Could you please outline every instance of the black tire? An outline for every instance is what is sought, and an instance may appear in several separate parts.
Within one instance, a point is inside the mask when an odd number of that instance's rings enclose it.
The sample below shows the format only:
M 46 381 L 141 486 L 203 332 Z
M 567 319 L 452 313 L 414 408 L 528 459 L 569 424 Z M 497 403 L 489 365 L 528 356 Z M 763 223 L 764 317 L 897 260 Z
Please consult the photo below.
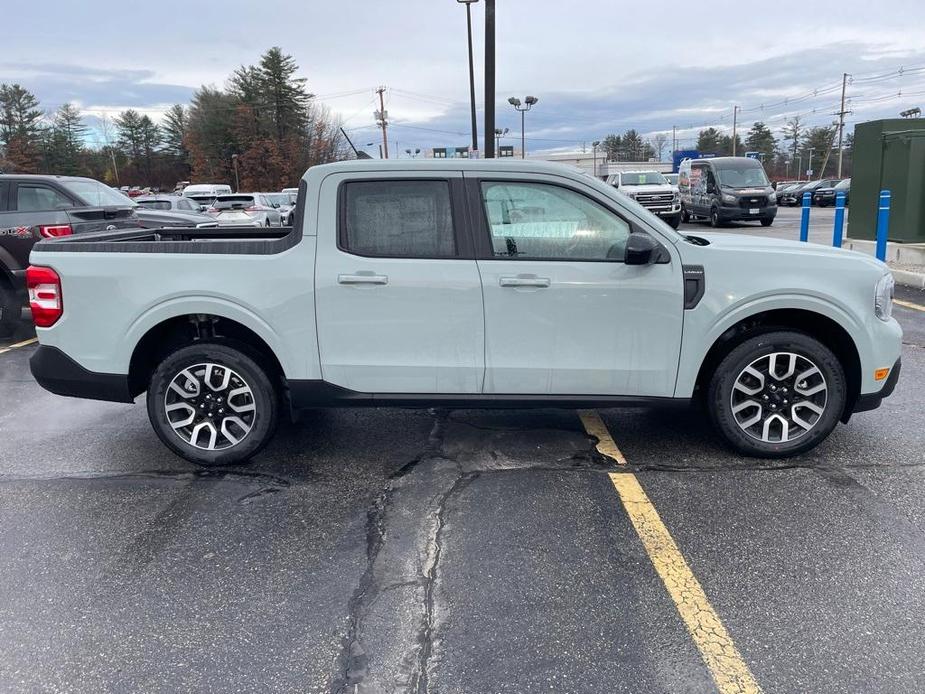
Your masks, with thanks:
M 773 223 L 774 219 L 772 218 L 764 218 L 760 220 L 760 222 L 763 227 L 770 227 Z
M 681 220 L 683 223 L 687 223 L 691 221 L 691 216 L 687 209 L 682 206 L 681 213 Z
M 672 228 L 676 230 L 680 227 L 681 221 L 681 214 L 670 217 L 665 218 L 665 220 Z
M 181 348 L 167 356 L 157 367 L 151 377 L 147 393 L 147 409 L 152 426 L 163 443 L 175 453 L 189 461 L 204 466 L 232 465 L 245 462 L 255 455 L 270 441 L 277 427 L 279 406 L 279 396 L 265 368 L 261 367 L 255 354 L 242 345 L 213 342 L 203 342 Z M 175 429 L 167 415 L 167 398 L 171 383 L 186 368 L 199 378 L 201 372 L 192 367 L 211 364 L 220 368 L 213 372 L 213 380 L 224 377 L 226 369 L 234 373 L 223 390 L 206 389 L 201 382 L 196 391 L 207 393 L 204 397 L 191 396 L 187 400 L 171 394 L 172 398 L 184 404 L 189 403 L 195 419 L 189 427 L 221 421 L 222 442 L 230 445 L 212 450 L 194 445 L 183 436 L 188 435 L 187 427 Z M 210 408 L 229 407 L 232 396 L 238 400 L 236 407 L 241 408 L 253 403 L 253 413 L 218 415 L 224 408 L 212 410 L 213 417 L 208 419 L 204 416 Z M 241 436 L 243 429 L 234 424 L 234 436 L 239 436 L 237 442 L 231 443 L 225 436 L 225 431 L 232 432 L 231 424 L 225 424 L 229 417 L 237 417 L 249 425 L 250 429 Z M 203 402 L 203 398 L 214 393 L 221 399 L 208 403 Z M 243 386 L 249 388 L 250 393 L 233 394 Z M 203 441 L 198 434 L 194 441 Z
M 710 213 L 709 221 L 712 228 L 719 228 L 722 224 L 719 215 L 719 211 L 717 207 L 712 207 Z
M 20 323 L 22 310 L 18 299 L 15 292 L 4 284 L 0 284 L 0 337 L 8 337 L 14 334 Z
M 847 399 L 847 384 L 842 365 L 830 349 L 812 337 L 800 332 L 782 330 L 761 334 L 746 340 L 731 350 L 716 368 L 710 382 L 706 402 L 709 416 L 723 438 L 737 451 L 748 456 L 767 458 L 782 458 L 800 454 L 812 449 L 827 437 L 840 419 Z M 819 382 L 820 374 L 825 388 L 823 398 L 822 411 L 809 427 L 788 441 L 784 441 L 781 425 L 776 426 L 781 432 L 776 441 L 764 441 L 740 426 L 733 411 L 733 397 L 754 398 L 761 407 L 758 413 L 762 419 L 753 426 L 762 428 L 774 415 L 790 420 L 790 426 L 795 426 L 792 420 L 796 413 L 795 403 L 788 401 L 787 397 L 793 398 L 798 384 L 808 391 Z M 802 358 L 793 378 L 780 380 L 765 378 L 763 392 L 743 395 L 738 391 L 734 394 L 733 389 L 747 367 L 751 367 L 764 357 L 780 352 L 788 352 Z M 804 378 L 802 384 L 796 378 L 810 372 L 803 368 L 808 361 L 819 370 L 817 375 Z M 767 403 L 768 388 L 776 387 L 778 392 L 770 393 L 771 401 Z M 804 401 L 810 398 L 798 395 Z

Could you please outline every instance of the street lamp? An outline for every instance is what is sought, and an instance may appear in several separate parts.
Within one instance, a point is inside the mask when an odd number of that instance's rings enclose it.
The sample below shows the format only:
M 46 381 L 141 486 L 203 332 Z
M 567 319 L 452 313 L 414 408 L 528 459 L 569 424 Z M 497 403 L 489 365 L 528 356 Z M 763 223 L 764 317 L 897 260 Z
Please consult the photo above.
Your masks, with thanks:
M 815 148 L 811 147 L 809 150 L 809 157 L 807 167 L 807 171 L 812 172 L 812 159 Z M 812 173 L 807 173 L 807 180 L 811 180 Z
M 421 150 L 418 148 L 413 149 L 413 150 L 409 148 L 404 150 L 407 155 L 411 158 L 415 158 L 420 154 Z
M 500 152 L 500 141 L 501 137 L 505 136 L 510 130 L 506 127 L 502 129 L 495 129 L 494 133 L 496 138 L 496 152 Z
M 601 141 L 597 140 L 592 142 L 593 162 L 593 166 L 592 173 L 595 178 L 597 178 L 596 150 L 599 145 Z
M 472 156 L 478 157 L 478 142 L 476 112 L 474 75 L 473 48 L 471 14 L 471 5 L 477 3 L 479 0 L 457 0 L 457 2 L 465 5 L 466 9 L 467 22 L 468 44 L 469 78 L 471 119 L 472 149 Z
M 235 178 L 235 192 L 237 193 L 240 187 L 239 184 L 238 159 L 239 155 L 235 153 L 236 154 L 232 154 L 232 160 Z
M 526 96 L 522 106 L 520 99 L 511 96 L 507 101 L 521 114 L 522 156 L 523 160 L 525 157 L 525 112 L 530 110 L 539 100 L 533 96 Z

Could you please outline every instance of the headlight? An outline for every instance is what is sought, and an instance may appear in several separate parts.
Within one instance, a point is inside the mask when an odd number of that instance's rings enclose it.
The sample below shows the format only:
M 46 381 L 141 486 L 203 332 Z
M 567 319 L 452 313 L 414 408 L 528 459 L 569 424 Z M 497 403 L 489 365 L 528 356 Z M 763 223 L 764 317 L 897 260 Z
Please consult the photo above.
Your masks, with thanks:
M 875 291 L 875 301 L 874 305 L 876 317 L 884 321 L 888 321 L 891 317 L 895 282 L 892 274 L 885 274 L 877 283 Z
M 724 193 L 722 196 L 722 201 L 725 203 L 734 204 L 737 202 L 737 198 L 733 195 Z
M 770 193 L 768 195 L 768 204 L 774 206 L 772 205 L 776 205 L 776 201 L 777 197 L 775 196 L 777 195 L 775 190 L 771 189 Z

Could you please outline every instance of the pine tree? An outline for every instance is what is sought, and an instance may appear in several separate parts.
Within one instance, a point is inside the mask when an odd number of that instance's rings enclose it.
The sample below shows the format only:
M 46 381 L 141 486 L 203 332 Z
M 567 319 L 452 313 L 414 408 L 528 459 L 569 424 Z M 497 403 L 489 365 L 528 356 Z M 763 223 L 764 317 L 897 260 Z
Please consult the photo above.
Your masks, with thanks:
M 746 149 L 750 151 L 756 151 L 763 155 L 762 159 L 768 163 L 772 162 L 777 147 L 777 143 L 770 129 L 762 122 L 755 122 L 746 137 L 745 144 Z
M 41 138 L 40 125 L 42 115 L 37 98 L 30 92 L 17 84 L 0 84 L 0 143 L 3 147 L 8 165 L 15 170 L 26 173 L 37 172 L 39 167 Z
M 78 108 L 69 103 L 64 103 L 54 115 L 50 132 L 51 146 L 54 166 L 47 168 L 56 173 L 67 175 L 75 175 L 81 172 L 81 159 L 85 147 L 84 140 L 87 130 Z
M 722 150 L 721 135 L 715 128 L 711 127 L 699 131 L 696 149 L 702 153 L 706 153 L 719 154 Z

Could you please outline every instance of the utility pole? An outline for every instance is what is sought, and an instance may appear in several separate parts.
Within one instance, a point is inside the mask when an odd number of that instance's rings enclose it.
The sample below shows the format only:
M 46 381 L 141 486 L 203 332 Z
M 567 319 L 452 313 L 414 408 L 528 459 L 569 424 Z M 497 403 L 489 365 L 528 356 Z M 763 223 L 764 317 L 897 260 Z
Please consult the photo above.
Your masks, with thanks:
M 384 108 L 384 93 L 386 90 L 386 86 L 381 86 L 375 91 L 379 94 L 380 110 L 374 113 L 378 125 L 380 125 L 382 132 L 382 147 L 385 159 L 389 158 L 388 142 L 387 135 L 387 112 Z
M 839 118 L 838 133 L 838 149 L 837 176 L 840 180 L 842 178 L 843 146 L 844 115 L 846 115 L 845 104 L 846 88 L 848 73 L 843 73 L 843 79 L 841 93 L 841 101 L 840 110 L 838 114 Z
M 495 130 L 495 0 L 486 0 L 485 17 L 485 77 L 484 81 L 485 97 L 484 111 L 485 115 L 485 158 L 495 158 L 494 140 L 492 136 Z
M 478 158 L 478 145 L 477 122 L 475 96 L 474 68 L 473 55 L 473 42 L 471 12 L 471 5 L 479 0 L 456 0 L 466 6 L 468 45 L 469 77 L 471 121 L 472 151 L 470 156 Z
M 673 124 L 672 129 L 672 158 L 674 155 L 674 153 L 677 149 L 677 138 L 676 136 L 677 126 Z
M 736 104 L 734 107 L 733 121 L 732 142 L 732 156 L 736 156 L 737 127 L 737 115 L 739 108 Z

